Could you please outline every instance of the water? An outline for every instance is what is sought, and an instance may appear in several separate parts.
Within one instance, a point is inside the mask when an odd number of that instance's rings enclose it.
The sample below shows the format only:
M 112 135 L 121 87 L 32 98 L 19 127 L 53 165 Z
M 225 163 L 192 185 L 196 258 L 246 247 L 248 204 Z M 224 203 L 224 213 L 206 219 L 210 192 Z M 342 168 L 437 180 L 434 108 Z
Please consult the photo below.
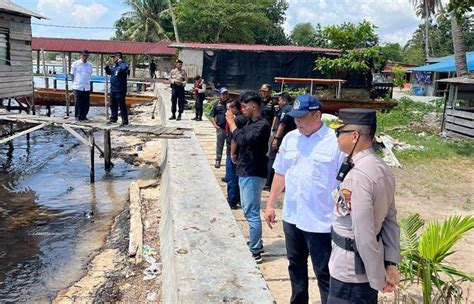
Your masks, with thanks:
M 47 129 L 32 133 L 29 141 L 24 137 L 14 140 L 12 144 L 0 145 L 0 302 L 49 302 L 59 290 L 68 286 L 83 275 L 85 267 L 93 252 L 102 246 L 115 216 L 123 210 L 128 197 L 128 184 L 140 174 L 139 170 L 115 159 L 114 168 L 107 174 L 103 168 L 103 159 L 96 157 L 96 184 L 89 184 L 89 149 L 83 145 L 79 145 L 76 139 L 64 131 L 57 129 Z M 100 142 L 100 132 L 96 138 Z

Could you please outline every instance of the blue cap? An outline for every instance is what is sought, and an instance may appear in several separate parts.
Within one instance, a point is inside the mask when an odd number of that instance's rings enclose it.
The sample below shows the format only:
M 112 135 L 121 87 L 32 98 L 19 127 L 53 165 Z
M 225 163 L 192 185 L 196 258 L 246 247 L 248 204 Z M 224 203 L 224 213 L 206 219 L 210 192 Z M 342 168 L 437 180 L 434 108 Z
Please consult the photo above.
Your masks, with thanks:
M 228 92 L 228 89 L 224 87 L 223 87 L 219 89 L 218 92 L 220 94 L 224 94 L 222 93 Z
M 296 98 L 293 104 L 293 109 L 287 114 L 290 116 L 295 118 L 299 118 L 304 116 L 305 115 L 309 112 L 317 111 L 321 110 L 321 105 L 319 101 L 315 96 L 311 95 L 301 95 Z

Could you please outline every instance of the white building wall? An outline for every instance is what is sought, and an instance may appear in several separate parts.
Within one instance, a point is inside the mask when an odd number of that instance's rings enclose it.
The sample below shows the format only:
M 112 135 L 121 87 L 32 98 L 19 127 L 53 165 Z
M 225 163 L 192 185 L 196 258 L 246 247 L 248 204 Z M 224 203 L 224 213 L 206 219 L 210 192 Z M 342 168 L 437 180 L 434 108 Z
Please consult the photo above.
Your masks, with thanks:
M 203 67 L 203 51 L 201 50 L 187 49 L 181 49 L 179 52 L 179 59 L 183 61 L 185 70 L 188 72 L 188 78 L 192 78 L 197 75 L 202 75 Z

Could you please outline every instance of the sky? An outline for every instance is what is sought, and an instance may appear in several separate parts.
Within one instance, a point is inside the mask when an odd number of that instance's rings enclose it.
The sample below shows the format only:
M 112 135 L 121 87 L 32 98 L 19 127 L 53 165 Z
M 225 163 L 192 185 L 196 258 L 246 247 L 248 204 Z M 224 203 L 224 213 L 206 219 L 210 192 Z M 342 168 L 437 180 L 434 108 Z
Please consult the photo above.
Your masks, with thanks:
M 403 45 L 407 42 L 422 20 L 416 16 L 410 0 L 288 0 L 289 7 L 286 13 L 287 18 L 283 26 L 286 33 L 290 33 L 296 23 L 309 22 L 315 25 L 319 23 L 323 26 L 338 24 L 345 22 L 359 23 L 365 19 L 377 26 L 377 32 L 383 43 L 392 42 L 397 42 Z M 120 0 L 11 0 L 13 2 L 36 12 L 50 19 L 42 20 L 33 19 L 33 23 L 57 25 L 113 28 L 114 23 L 129 8 Z M 33 36 L 38 37 L 45 37 L 97 39 L 108 39 L 114 35 L 114 29 L 79 29 L 50 27 L 32 24 Z

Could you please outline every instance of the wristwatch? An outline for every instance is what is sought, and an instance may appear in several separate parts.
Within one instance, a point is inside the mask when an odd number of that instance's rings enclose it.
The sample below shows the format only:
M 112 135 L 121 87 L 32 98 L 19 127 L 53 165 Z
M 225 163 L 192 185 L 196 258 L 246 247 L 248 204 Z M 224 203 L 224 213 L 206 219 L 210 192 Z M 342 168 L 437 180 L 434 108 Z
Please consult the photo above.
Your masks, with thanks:
M 397 264 L 396 263 L 389 261 L 384 261 L 385 267 L 390 266 L 395 266 L 396 268 Z

